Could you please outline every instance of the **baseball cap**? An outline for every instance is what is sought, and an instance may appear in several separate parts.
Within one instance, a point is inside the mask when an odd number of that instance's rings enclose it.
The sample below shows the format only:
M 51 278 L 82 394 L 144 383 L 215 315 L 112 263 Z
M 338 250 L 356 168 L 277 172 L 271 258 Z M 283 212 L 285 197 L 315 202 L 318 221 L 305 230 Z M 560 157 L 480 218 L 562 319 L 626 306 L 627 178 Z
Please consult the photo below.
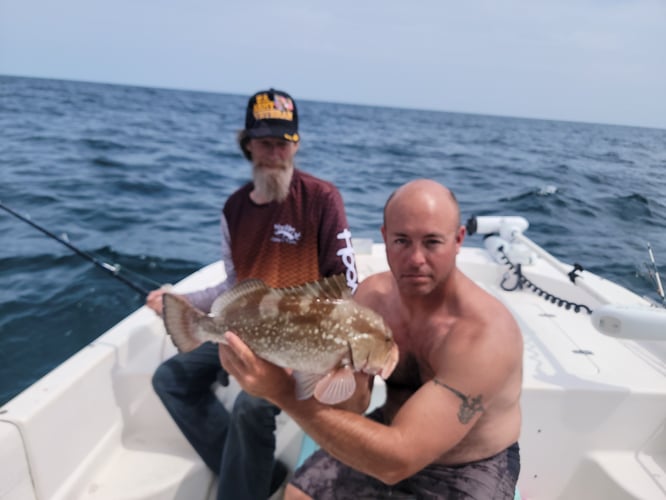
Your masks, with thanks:
M 245 137 L 250 138 L 273 137 L 284 139 L 293 142 L 299 142 L 298 129 L 298 115 L 296 105 L 290 95 L 285 92 L 271 88 L 267 90 L 258 92 L 251 97 L 247 106 L 245 126 Z

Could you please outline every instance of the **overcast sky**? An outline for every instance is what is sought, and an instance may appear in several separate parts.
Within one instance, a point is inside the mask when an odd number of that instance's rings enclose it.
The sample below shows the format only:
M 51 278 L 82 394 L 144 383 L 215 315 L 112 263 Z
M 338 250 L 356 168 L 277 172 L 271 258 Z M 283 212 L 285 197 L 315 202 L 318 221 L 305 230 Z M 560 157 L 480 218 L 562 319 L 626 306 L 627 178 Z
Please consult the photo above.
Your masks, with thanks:
M 42 77 L 221 92 L 247 95 L 270 86 L 284 89 L 299 99 L 365 104 L 666 128 L 666 0 L 390 0 L 282 1 L 179 0 L 0 0 L 0 74 Z

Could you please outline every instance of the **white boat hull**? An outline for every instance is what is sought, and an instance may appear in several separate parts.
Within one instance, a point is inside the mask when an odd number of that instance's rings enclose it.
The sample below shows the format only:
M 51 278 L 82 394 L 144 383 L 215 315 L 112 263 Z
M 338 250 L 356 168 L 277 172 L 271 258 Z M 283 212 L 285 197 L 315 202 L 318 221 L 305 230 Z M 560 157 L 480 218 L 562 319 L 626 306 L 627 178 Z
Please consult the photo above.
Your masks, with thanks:
M 530 290 L 504 291 L 499 286 L 508 268 L 497 263 L 486 249 L 463 247 L 458 262 L 463 271 L 505 303 L 516 316 L 524 335 L 523 427 L 520 440 L 522 467 L 518 485 L 523 499 L 666 499 L 666 340 L 630 340 L 604 335 L 594 328 L 587 313 L 576 313 L 547 301 Z M 124 500 L 213 499 L 216 479 L 184 439 L 152 390 L 150 379 L 159 363 L 176 352 L 155 313 L 142 307 L 0 409 L 0 500 L 58 500 L 87 499 Z M 585 286 L 574 286 L 545 252 L 533 264 L 523 266 L 523 273 L 542 289 L 573 303 L 582 303 L 594 309 L 609 303 L 645 307 L 649 303 L 631 292 L 595 275 L 584 273 Z M 292 467 L 300 455 L 302 432 L 284 413 L 279 419 L 276 454 Z M 387 269 L 383 246 L 357 241 L 357 266 L 361 277 Z M 218 281 L 225 273 L 218 261 L 175 285 L 175 292 L 193 291 Z M 381 403 L 381 383 L 372 405 Z

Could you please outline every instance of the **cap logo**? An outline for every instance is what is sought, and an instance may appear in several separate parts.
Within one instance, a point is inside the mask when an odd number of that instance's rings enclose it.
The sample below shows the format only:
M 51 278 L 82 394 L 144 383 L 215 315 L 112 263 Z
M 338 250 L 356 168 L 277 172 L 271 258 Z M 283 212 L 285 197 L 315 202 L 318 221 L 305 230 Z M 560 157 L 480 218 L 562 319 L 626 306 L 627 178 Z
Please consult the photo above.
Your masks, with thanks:
M 280 95 L 274 95 L 274 100 L 271 100 L 269 94 L 265 93 L 256 96 L 256 100 L 253 107 L 253 115 L 255 120 L 276 119 L 291 121 L 293 120 L 293 112 L 294 106 L 291 99 Z

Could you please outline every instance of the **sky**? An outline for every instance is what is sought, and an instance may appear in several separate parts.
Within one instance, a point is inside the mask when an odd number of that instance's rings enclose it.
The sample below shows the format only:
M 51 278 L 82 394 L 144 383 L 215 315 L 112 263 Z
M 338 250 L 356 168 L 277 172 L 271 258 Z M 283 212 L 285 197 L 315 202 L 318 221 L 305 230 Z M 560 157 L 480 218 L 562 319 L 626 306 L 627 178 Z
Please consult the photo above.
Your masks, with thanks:
M 207 91 L 247 95 L 268 87 L 283 89 L 298 99 L 534 118 L 666 128 L 666 0 L 337 0 L 333 2 L 285 0 L 278 1 L 181 0 L 0 0 L 0 74 Z

